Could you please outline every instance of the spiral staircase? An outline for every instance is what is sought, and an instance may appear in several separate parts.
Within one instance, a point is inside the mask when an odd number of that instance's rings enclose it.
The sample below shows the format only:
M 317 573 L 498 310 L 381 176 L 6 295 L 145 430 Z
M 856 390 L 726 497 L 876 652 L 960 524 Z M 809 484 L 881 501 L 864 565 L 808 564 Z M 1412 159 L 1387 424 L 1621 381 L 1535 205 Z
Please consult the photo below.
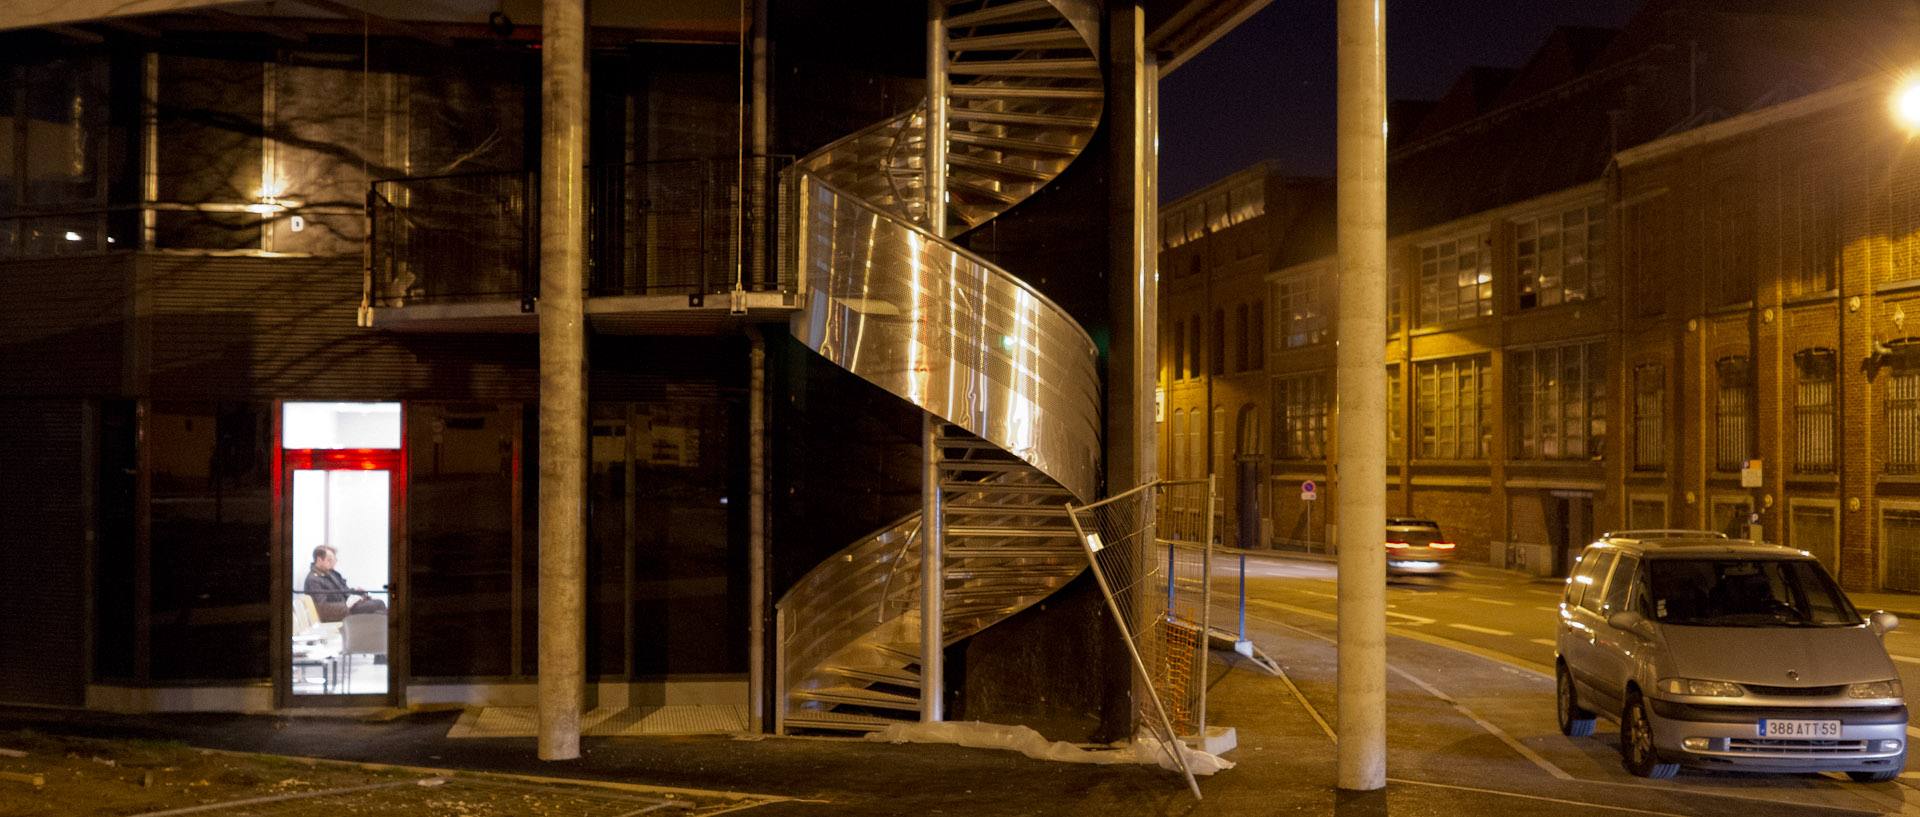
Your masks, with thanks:
M 1063 503 L 1091 500 L 1097 480 L 1101 407 L 1095 347 L 1082 327 L 1032 287 L 949 240 L 1017 205 L 1052 181 L 1087 147 L 1103 113 L 1097 6 L 1087 0 L 969 0 L 949 3 L 936 42 L 945 41 L 944 74 L 928 81 L 943 97 L 844 137 L 795 164 L 795 260 L 808 296 L 792 320 L 792 334 L 825 358 L 928 412 L 930 463 L 940 490 L 940 530 L 941 648 L 966 638 L 1034 604 L 1069 582 L 1086 566 Z M 929 522 L 916 512 L 850 545 L 809 571 L 778 603 L 778 731 L 861 732 L 921 718 L 923 685 L 922 545 Z M 930 180 L 926 158 L 944 143 L 945 166 Z M 930 202 L 927 190 L 943 188 L 945 199 Z

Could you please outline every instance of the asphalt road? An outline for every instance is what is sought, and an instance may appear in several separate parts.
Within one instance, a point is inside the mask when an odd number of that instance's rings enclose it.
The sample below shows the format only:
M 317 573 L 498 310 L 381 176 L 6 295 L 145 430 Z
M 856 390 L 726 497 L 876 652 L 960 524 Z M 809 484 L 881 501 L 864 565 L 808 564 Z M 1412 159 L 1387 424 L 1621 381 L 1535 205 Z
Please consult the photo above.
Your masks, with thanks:
M 1387 589 L 1389 777 L 1436 783 L 1463 778 L 1551 780 L 1542 797 L 1556 789 L 1618 791 L 1622 801 L 1656 813 L 1775 813 L 1779 807 L 1873 813 L 1920 814 L 1920 752 L 1910 755 L 1908 771 L 1896 782 L 1872 785 L 1853 783 L 1841 774 L 1751 774 L 1685 770 L 1671 781 L 1652 781 L 1632 776 L 1621 765 L 1617 725 L 1603 718 L 1591 738 L 1567 738 L 1555 726 L 1552 674 L 1560 581 L 1465 565 L 1448 577 L 1389 581 Z M 1254 555 L 1246 557 L 1246 625 L 1249 639 L 1285 664 L 1303 640 L 1336 643 L 1336 576 L 1333 562 Z M 1238 628 L 1239 560 L 1230 556 L 1215 563 L 1214 628 L 1230 631 Z M 1908 690 L 1920 690 L 1920 620 L 1891 632 L 1888 642 Z M 1449 745 L 1420 748 L 1441 738 L 1431 726 L 1440 714 L 1465 716 L 1479 736 L 1446 735 Z M 1333 722 L 1338 690 L 1327 684 L 1298 690 L 1303 702 Z

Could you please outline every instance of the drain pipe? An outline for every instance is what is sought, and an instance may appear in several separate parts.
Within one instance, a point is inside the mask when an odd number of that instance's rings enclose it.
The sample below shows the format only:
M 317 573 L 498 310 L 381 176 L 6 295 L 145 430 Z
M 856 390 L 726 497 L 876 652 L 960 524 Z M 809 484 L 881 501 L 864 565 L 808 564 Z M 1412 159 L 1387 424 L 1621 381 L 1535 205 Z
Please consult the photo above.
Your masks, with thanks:
M 947 236 L 947 228 L 948 76 L 947 0 L 929 0 L 927 18 L 927 109 L 924 119 L 924 194 L 926 202 L 926 228 L 934 234 L 943 237 Z
M 1337 250 L 1339 262 L 1337 378 L 1340 427 L 1336 481 L 1338 521 L 1337 786 L 1349 790 L 1378 790 L 1385 785 L 1385 555 L 1380 539 L 1385 510 L 1385 294 L 1387 197 L 1385 135 L 1384 0 L 1337 0 Z
M 583 302 L 586 127 L 585 87 L 586 77 L 584 0 L 544 0 L 542 39 L 543 108 L 540 193 L 539 420 L 538 757 L 543 760 L 578 759 L 585 688 L 585 555 L 585 339 Z
M 923 493 L 921 535 L 922 549 L 921 722 L 937 722 L 944 720 L 944 541 L 942 497 L 940 483 L 940 448 L 938 438 L 940 419 L 926 412 L 923 421 Z

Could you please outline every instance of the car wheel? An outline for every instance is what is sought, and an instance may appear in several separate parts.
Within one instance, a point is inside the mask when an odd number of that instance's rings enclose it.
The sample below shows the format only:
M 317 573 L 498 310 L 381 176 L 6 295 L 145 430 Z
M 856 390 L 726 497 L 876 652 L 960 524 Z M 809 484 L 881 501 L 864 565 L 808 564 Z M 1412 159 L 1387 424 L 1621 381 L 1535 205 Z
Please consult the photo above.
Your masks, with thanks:
M 1678 764 L 1660 762 L 1653 740 L 1653 733 L 1647 706 L 1643 697 L 1638 692 L 1630 692 L 1621 719 L 1621 737 L 1623 757 L 1626 769 L 1637 776 L 1655 779 L 1672 778 L 1678 772 Z
M 1556 663 L 1557 714 L 1558 724 L 1563 734 L 1573 737 L 1586 737 L 1592 735 L 1595 729 L 1595 718 L 1593 713 L 1580 707 L 1577 702 L 1574 686 L 1568 671 L 1563 663 Z
M 1901 775 L 1904 767 L 1904 755 L 1892 768 L 1876 771 L 1848 771 L 1847 775 L 1852 781 L 1860 783 L 1881 783 L 1893 781 Z

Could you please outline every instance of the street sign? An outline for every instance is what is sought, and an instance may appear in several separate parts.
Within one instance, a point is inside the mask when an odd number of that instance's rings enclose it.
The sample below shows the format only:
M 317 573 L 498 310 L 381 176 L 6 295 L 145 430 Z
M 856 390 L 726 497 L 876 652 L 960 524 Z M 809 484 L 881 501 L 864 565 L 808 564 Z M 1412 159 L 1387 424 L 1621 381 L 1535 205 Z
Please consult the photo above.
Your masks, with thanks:
M 1763 473 L 1762 462 L 1759 458 L 1746 462 L 1740 472 L 1741 487 L 1748 488 L 1757 488 L 1763 486 Z
M 1307 480 L 1302 483 L 1301 490 L 1301 499 L 1304 501 L 1313 501 L 1317 499 L 1316 485 L 1313 481 Z

